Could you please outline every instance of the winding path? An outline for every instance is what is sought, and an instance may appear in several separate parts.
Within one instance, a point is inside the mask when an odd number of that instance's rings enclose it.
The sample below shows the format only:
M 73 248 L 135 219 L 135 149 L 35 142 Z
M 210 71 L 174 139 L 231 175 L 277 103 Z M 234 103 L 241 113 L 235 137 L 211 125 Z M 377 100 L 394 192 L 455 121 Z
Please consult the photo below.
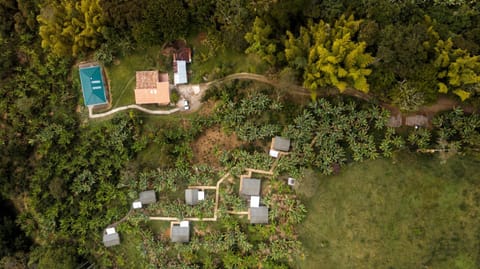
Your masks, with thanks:
M 130 105 L 116 108 L 109 111 L 103 113 L 93 114 L 93 107 L 89 106 L 88 108 L 89 112 L 89 118 L 99 118 L 111 115 L 116 113 L 122 111 L 130 109 L 136 109 L 149 114 L 158 115 L 167 115 L 180 111 L 180 109 L 176 108 L 168 110 L 153 110 L 147 109 L 138 105 L 132 104 L 134 105 Z
M 310 91 L 301 86 L 287 82 L 274 80 L 262 75 L 251 73 L 242 72 L 229 75 L 225 77 L 209 82 L 199 84 L 200 90 L 198 100 L 192 100 L 200 103 L 198 105 L 191 104 L 193 112 L 201 107 L 200 98 L 210 86 L 237 79 L 242 80 L 252 80 L 268 84 L 278 88 L 286 88 L 290 94 L 294 94 L 306 96 L 310 96 Z M 472 113 L 478 111 L 473 107 L 462 103 L 457 100 L 452 99 L 442 95 L 434 104 L 420 107 L 418 111 L 407 113 L 402 113 L 398 108 L 391 104 L 383 102 L 378 102 L 378 105 L 390 111 L 393 117 L 402 118 L 402 125 L 405 125 L 405 117 L 423 116 L 427 117 L 429 121 L 439 112 L 450 110 L 456 107 L 461 107 L 465 112 Z M 138 105 L 133 104 L 127 106 L 119 107 L 103 113 L 93 114 L 93 108 L 89 106 L 89 118 L 99 118 L 111 115 L 118 112 L 129 109 L 136 109 L 148 114 L 157 115 L 168 115 L 180 111 L 180 107 L 169 110 L 150 110 Z M 361 92 L 351 88 L 347 88 L 342 94 L 352 96 L 370 102 L 376 100 L 373 95 Z M 318 93 L 318 96 L 331 96 L 341 94 L 336 88 L 330 87 Z
M 372 94 L 368 94 L 348 87 L 342 94 L 354 97 L 370 102 L 377 100 L 378 105 L 390 111 L 391 113 L 392 119 L 399 119 L 399 126 L 404 125 L 430 125 L 433 116 L 439 112 L 451 110 L 456 107 L 461 107 L 465 112 L 469 113 L 478 112 L 479 110 L 474 108 L 473 106 L 467 105 L 457 100 L 449 98 L 445 95 L 441 95 L 434 104 L 420 107 L 418 110 L 408 113 L 403 113 L 395 106 L 389 103 L 379 101 Z M 297 94 L 306 96 L 310 96 L 311 94 L 309 90 L 301 86 L 291 83 L 278 81 L 270 79 L 263 75 L 248 73 L 236 73 L 205 84 L 205 89 L 212 85 L 236 79 L 244 79 L 253 80 L 271 85 L 275 87 L 282 87 L 287 88 L 289 93 Z M 321 92 L 317 93 L 317 96 L 331 96 L 340 94 L 339 90 L 333 87 L 329 87 Z M 428 121 L 427 123 L 416 120 L 416 116 L 424 116 Z M 406 118 L 412 119 L 409 122 Z

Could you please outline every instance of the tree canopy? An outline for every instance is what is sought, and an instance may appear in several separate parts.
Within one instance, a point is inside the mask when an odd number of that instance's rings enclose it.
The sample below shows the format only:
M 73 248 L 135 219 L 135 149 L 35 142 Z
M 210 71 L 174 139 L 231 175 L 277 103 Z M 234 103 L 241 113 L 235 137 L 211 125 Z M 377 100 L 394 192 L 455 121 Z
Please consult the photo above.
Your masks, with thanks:
M 316 24 L 310 21 L 307 28 L 301 28 L 299 37 L 295 38 L 291 32 L 287 32 L 288 39 L 285 44 L 285 55 L 286 59 L 294 67 L 304 67 L 304 86 L 309 89 L 315 91 L 318 87 L 333 86 L 337 88 L 342 92 L 348 87 L 352 87 L 363 92 L 368 92 L 369 88 L 366 77 L 371 74 L 371 69 L 366 68 L 372 63 L 374 59 L 370 54 L 365 52 L 366 47 L 366 43 L 355 41 L 355 38 L 360 28 L 361 20 L 355 20 L 353 16 L 346 17 L 342 16 L 332 25 L 321 21 Z
M 41 13 L 37 18 L 40 24 L 39 33 L 42 39 L 42 47 L 51 49 L 55 54 L 63 56 L 76 56 L 81 52 L 85 50 L 97 48 L 101 42 L 105 23 L 103 19 L 101 8 L 99 4 L 100 0 L 83 0 L 79 1 L 65 0 L 55 0 L 44 4 L 41 8 Z

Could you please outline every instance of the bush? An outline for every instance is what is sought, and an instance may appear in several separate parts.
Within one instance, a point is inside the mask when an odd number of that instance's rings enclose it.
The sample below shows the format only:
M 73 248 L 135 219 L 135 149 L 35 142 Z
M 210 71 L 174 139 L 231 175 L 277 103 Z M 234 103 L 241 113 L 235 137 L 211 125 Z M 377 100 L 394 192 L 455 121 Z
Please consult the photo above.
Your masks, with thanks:
M 107 66 L 112 64 L 114 57 L 113 52 L 113 48 L 106 43 L 105 43 L 101 45 L 101 46 L 94 54 L 94 60 L 101 62 L 102 64 Z
M 171 103 L 172 103 L 176 104 L 180 99 L 180 97 L 178 92 L 175 88 L 171 93 L 170 100 L 171 98 Z

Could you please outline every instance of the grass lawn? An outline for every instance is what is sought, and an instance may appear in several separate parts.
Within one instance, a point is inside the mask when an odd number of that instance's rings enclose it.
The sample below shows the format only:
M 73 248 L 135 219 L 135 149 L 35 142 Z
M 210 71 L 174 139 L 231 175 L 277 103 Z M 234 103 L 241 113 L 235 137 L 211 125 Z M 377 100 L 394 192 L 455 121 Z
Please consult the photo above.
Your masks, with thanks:
M 136 71 L 149 70 L 158 70 L 165 73 L 169 64 L 165 61 L 165 57 L 161 54 L 161 50 L 160 46 L 154 46 L 147 49 L 140 50 L 127 56 L 118 58 L 114 64 L 106 68 L 108 78 L 110 82 L 110 91 L 112 99 L 112 108 L 133 104 L 134 104 L 135 75 Z
M 299 191 L 303 196 L 309 213 L 305 221 L 299 227 L 300 237 L 305 249 L 306 258 L 296 262 L 298 268 L 323 268 L 327 269 L 358 268 L 424 268 L 467 269 L 480 268 L 480 254 L 478 250 L 480 245 L 478 218 L 480 211 L 480 162 L 463 157 L 454 157 L 442 166 L 436 157 L 429 155 L 418 156 L 413 154 L 402 153 L 396 156 L 396 161 L 383 159 L 354 164 L 344 168 L 340 174 L 335 176 L 323 176 L 311 173 Z
M 190 79 L 193 83 L 197 83 L 204 82 L 204 78 L 210 81 L 235 73 L 242 72 L 246 72 L 262 74 L 268 70 L 268 66 L 258 57 L 253 55 L 247 55 L 243 52 L 238 51 L 226 48 L 214 48 L 208 45 L 208 40 L 200 41 L 197 35 L 188 38 L 188 43 L 193 49 L 193 59 L 190 68 L 192 72 Z M 217 41 L 213 41 L 214 44 Z
M 203 81 L 203 77 L 207 78 L 209 81 L 223 77 L 234 73 L 245 72 L 262 74 L 267 70 L 267 66 L 261 62 L 259 58 L 252 55 L 247 55 L 231 50 L 226 50 L 225 52 L 220 52 L 214 57 L 209 58 L 206 62 L 201 62 L 195 61 L 196 58 L 194 58 L 191 65 L 192 73 L 191 79 L 193 83 L 198 83 Z M 196 50 L 199 54 L 204 48 L 200 47 Z
M 121 244 L 117 246 L 111 247 L 112 251 L 116 252 L 115 259 L 115 264 L 119 266 L 119 268 L 147 268 L 148 266 L 146 257 L 145 259 L 146 254 L 141 237 L 138 235 L 134 235 L 126 233 L 121 233 Z

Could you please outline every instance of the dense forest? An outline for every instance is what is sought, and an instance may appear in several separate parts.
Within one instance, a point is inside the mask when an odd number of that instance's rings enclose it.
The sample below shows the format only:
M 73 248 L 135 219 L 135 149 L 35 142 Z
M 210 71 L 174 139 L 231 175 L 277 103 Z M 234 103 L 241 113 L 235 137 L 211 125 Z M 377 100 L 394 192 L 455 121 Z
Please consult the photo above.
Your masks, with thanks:
M 246 166 L 240 159 L 245 158 L 252 164 L 263 162 L 257 155 L 259 143 L 263 145 L 272 136 L 282 134 L 292 138 L 294 151 L 280 163 L 281 171 L 301 175 L 301 167 L 309 167 L 329 175 L 345 163 L 391 155 L 398 149 L 416 150 L 437 147 L 457 152 L 469 152 L 478 156 L 480 120 L 478 114 L 468 115 L 459 109 L 440 115 L 433 123 L 434 130 L 423 128 L 403 134 L 385 126 L 389 113 L 378 106 L 340 99 L 328 100 L 316 98 L 329 89 L 360 91 L 374 97 L 375 102 L 389 103 L 404 111 L 413 111 L 442 97 L 454 99 L 475 108 L 480 107 L 480 2 L 472 0 L 285 0 L 156 0 L 0 0 L 0 194 L 2 206 L 0 224 L 0 268 L 74 268 L 95 263 L 99 268 L 122 265 L 100 243 L 101 230 L 127 213 L 134 193 L 145 189 L 148 184 L 170 184 L 156 181 L 160 176 L 152 176 L 142 184 L 132 182 L 158 168 L 137 162 L 140 153 L 153 145 L 161 149 L 167 161 L 162 169 L 190 169 L 194 163 L 190 144 L 208 127 L 219 126 L 228 133 L 233 133 L 250 146 L 220 155 L 222 167 L 240 170 Z M 194 116 L 186 127 L 177 119 L 157 130 L 147 124 L 142 116 L 132 112 L 121 114 L 109 120 L 88 122 L 80 112 L 83 103 L 75 66 L 80 61 L 94 59 L 109 67 L 116 59 L 152 46 L 162 46 L 178 39 L 194 39 L 201 35 L 209 53 L 194 52 L 194 62 L 200 65 L 226 51 L 255 56 L 266 66 L 265 73 L 279 80 L 301 85 L 310 91 L 313 102 L 307 105 L 296 104 L 289 94 L 276 99 L 272 89 L 263 87 L 258 93 L 242 92 L 252 86 L 235 83 L 212 88 L 203 101 L 217 102 L 214 116 Z M 267 268 L 289 267 L 290 255 L 297 255 L 299 248 L 293 232 L 282 240 L 270 242 L 270 247 L 277 250 L 278 259 L 254 256 L 252 250 L 239 248 L 237 242 L 220 248 L 237 247 L 221 260 L 214 260 L 218 253 L 204 246 L 168 248 L 158 257 L 170 257 L 172 266 L 190 265 L 234 268 L 239 264 L 229 260 L 245 254 L 244 267 L 253 267 L 263 258 Z M 235 220 L 227 218 L 219 229 L 228 234 L 241 233 Z M 228 73 L 230 66 L 219 64 L 217 74 Z M 257 236 L 268 234 L 267 228 L 250 232 Z M 288 229 L 299 221 L 286 218 Z M 295 249 L 285 257 L 281 254 L 284 249 Z M 159 249 L 164 246 L 151 244 L 150 249 Z M 179 260 L 171 251 L 183 253 Z M 201 260 L 204 253 L 212 261 Z

